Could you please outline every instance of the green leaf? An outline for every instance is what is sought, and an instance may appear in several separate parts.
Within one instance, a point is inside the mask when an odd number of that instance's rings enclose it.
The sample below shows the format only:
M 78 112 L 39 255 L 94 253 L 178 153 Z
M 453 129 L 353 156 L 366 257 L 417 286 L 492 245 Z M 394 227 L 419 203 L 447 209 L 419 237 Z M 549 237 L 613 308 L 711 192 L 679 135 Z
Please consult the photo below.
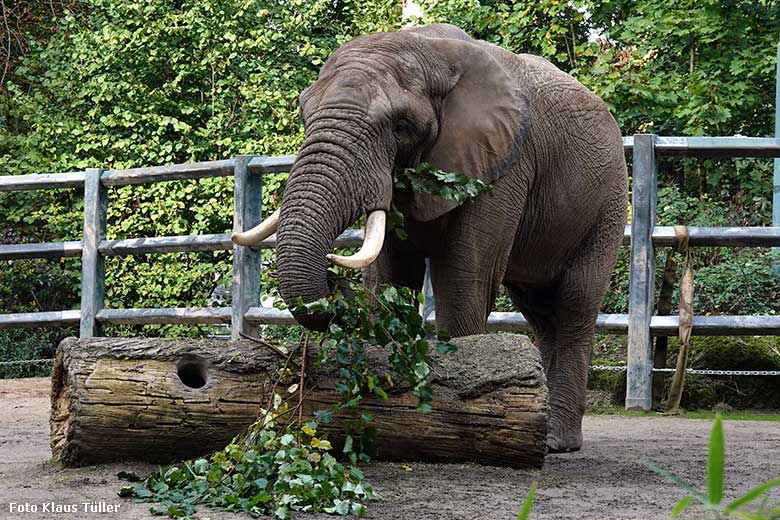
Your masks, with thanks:
M 710 503 L 714 505 L 719 505 L 723 497 L 724 473 L 725 453 L 723 427 L 720 414 L 715 419 L 711 434 L 709 445 L 709 451 L 707 468 L 708 480 L 708 498 Z
M 398 292 L 396 288 L 392 286 L 387 286 L 382 293 L 384 300 L 389 303 L 394 303 L 398 301 Z
M 421 361 L 414 366 L 414 373 L 415 377 L 419 380 L 425 380 L 430 373 L 430 369 L 427 363 L 423 361 Z
M 687 506 L 691 504 L 696 499 L 689 495 L 684 497 L 679 501 L 675 505 L 672 510 L 671 514 L 672 518 L 677 518 Z
M 685 481 L 675 474 L 648 461 L 642 459 L 641 464 L 663 477 L 673 482 L 688 492 L 691 496 L 704 505 L 709 505 L 708 497 L 696 489 L 690 484 Z
M 354 467 L 350 469 L 349 473 L 350 477 L 356 481 L 363 481 L 365 477 L 363 472 L 358 468 Z
M 432 406 L 430 403 L 426 402 L 419 402 L 417 408 L 418 412 L 424 415 L 430 413 L 432 410 Z
M 452 343 L 448 342 L 441 342 L 441 341 L 436 344 L 436 348 L 438 352 L 443 354 L 450 353 L 457 351 L 457 346 Z
M 517 517 L 517 520 L 527 520 L 529 516 L 535 500 L 537 486 L 536 482 L 532 482 Z
M 119 497 L 130 497 L 134 496 L 134 487 L 132 486 L 122 486 L 117 493 Z
M 148 489 L 144 486 L 135 486 L 137 487 L 133 488 L 133 495 L 139 498 L 147 498 L 153 496 L 153 493 Z
M 333 416 L 332 412 L 328 411 L 319 410 L 314 412 L 314 416 L 317 421 L 323 424 L 329 424 L 333 422 Z
M 353 440 L 351 435 L 347 435 L 345 439 L 345 441 L 343 449 L 343 453 L 349 453 L 354 450 L 353 449 Z
M 751 502 L 759 498 L 773 488 L 780 488 L 780 479 L 773 479 L 756 486 L 740 497 L 731 501 L 725 508 L 723 512 L 730 513 Z

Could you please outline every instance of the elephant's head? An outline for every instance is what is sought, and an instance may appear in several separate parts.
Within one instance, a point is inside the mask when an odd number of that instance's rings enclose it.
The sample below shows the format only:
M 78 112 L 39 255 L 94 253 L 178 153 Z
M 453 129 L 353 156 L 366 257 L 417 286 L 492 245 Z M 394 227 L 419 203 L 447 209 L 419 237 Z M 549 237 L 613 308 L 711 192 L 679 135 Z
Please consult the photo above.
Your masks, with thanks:
M 317 81 L 299 96 L 305 137 L 289 177 L 280 211 L 258 227 L 233 238 L 238 243 L 252 245 L 278 229 L 277 258 L 281 296 L 292 307 L 300 296 L 305 303 L 329 295 L 327 269 L 329 260 L 351 267 L 362 267 L 374 260 L 381 250 L 384 237 L 384 216 L 394 198 L 393 180 L 395 171 L 426 161 L 441 170 L 475 176 L 491 184 L 517 152 L 528 125 L 528 105 L 520 87 L 485 44 L 476 42 L 455 26 L 440 25 L 388 33 L 379 33 L 356 38 L 335 51 L 323 66 Z M 455 203 L 425 194 L 413 194 L 396 201 L 408 219 L 428 222 L 455 208 Z M 335 238 L 363 215 L 367 215 L 367 237 L 362 250 L 351 258 L 327 255 Z M 320 329 L 326 325 L 322 317 L 295 316 L 305 327 Z

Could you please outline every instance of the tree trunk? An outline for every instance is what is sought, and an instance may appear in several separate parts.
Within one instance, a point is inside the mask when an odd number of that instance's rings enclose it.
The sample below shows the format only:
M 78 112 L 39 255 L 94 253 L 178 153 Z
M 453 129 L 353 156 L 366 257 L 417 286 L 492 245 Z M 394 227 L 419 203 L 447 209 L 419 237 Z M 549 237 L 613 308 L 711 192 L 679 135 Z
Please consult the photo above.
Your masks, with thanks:
M 122 338 L 65 339 L 56 354 L 52 388 L 51 445 L 54 458 L 72 466 L 133 459 L 161 463 L 202 455 L 221 448 L 258 417 L 260 407 L 265 405 L 281 358 L 267 347 L 249 341 L 227 342 L 214 340 Z M 404 384 L 388 388 L 389 400 L 365 399 L 360 408 L 376 417 L 378 459 L 459 462 L 469 461 L 512 467 L 541 467 L 546 452 L 547 390 L 539 353 L 525 336 L 510 334 L 489 334 L 455 339 L 459 351 L 449 354 L 432 353 L 430 361 L 434 396 L 432 413 L 421 415 L 416 411 L 416 399 Z M 306 384 L 308 395 L 304 408 L 307 415 L 339 400 L 333 386 L 338 374 L 333 362 L 316 366 L 316 346 L 308 348 Z M 367 354 L 367 365 L 377 374 L 391 373 L 385 349 L 370 348 Z M 328 426 L 333 445 L 341 443 L 343 416 Z

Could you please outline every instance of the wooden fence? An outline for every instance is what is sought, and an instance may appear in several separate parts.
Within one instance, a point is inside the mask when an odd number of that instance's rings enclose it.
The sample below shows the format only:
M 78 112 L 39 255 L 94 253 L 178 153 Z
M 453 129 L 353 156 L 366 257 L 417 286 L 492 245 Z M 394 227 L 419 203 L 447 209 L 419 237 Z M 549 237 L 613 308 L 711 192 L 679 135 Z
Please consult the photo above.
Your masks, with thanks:
M 125 324 L 230 324 L 233 338 L 237 338 L 240 332 L 253 334 L 258 324 L 293 324 L 290 312 L 260 306 L 260 249 L 276 247 L 274 235 L 255 248 L 233 246 L 229 234 L 219 234 L 106 240 L 107 187 L 233 175 L 235 184 L 233 230 L 242 231 L 261 222 L 262 174 L 289 171 L 295 156 L 239 156 L 233 159 L 190 164 L 121 170 L 89 169 L 83 172 L 5 176 L 0 176 L 0 191 L 12 191 L 84 187 L 84 217 L 83 240 L 53 243 L 0 245 L 0 260 L 82 256 L 81 310 L 8 314 L 0 314 L 0 328 L 79 325 L 81 338 L 100 335 L 102 323 Z M 628 334 L 628 354 L 626 407 L 649 410 L 652 403 L 652 335 L 677 335 L 679 319 L 675 316 L 653 316 L 655 287 L 655 247 L 673 246 L 676 241 L 674 228 L 655 226 L 657 163 L 658 156 L 717 157 L 780 157 L 780 140 L 768 138 L 720 137 L 660 137 L 649 133 L 624 138 L 625 152 L 633 154 L 632 223 L 625 229 L 624 244 L 631 246 L 629 314 L 599 314 L 596 329 L 609 333 Z M 104 309 L 104 261 L 106 256 L 233 249 L 232 307 Z M 780 246 L 780 228 L 762 227 L 689 227 L 689 246 L 736 246 L 759 247 Z M 722 316 L 694 316 L 693 335 L 780 335 L 780 316 Z M 492 312 L 488 321 L 489 330 L 526 330 L 529 326 L 520 312 Z M 348 230 L 335 240 L 336 247 L 354 247 L 362 243 L 362 230 Z M 428 318 L 435 321 L 435 313 Z

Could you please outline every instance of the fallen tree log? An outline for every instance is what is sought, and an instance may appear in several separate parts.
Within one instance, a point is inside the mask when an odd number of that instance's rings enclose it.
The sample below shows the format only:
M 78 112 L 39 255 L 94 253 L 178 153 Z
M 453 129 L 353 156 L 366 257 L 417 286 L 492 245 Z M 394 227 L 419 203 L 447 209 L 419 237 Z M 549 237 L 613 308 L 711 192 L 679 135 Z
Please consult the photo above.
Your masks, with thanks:
M 214 340 L 123 338 L 66 339 L 61 343 L 56 356 L 52 385 L 51 448 L 55 459 L 72 466 L 133 459 L 161 463 L 195 457 L 221 448 L 258 417 L 260 407 L 265 405 L 279 368 L 280 357 L 267 347 L 250 341 L 228 342 Z M 517 467 L 541 467 L 546 451 L 547 393 L 540 355 L 524 335 L 490 334 L 455 339 L 457 353 L 431 355 L 431 379 L 434 396 L 432 412 L 423 416 L 416 411 L 416 399 L 403 384 L 388 388 L 389 399 L 365 399 L 360 408 L 376 417 L 378 459 L 457 462 L 471 461 L 486 464 Z M 324 409 L 339 399 L 334 389 L 337 373 L 334 362 L 316 366 L 316 346 L 310 345 L 307 362 L 305 414 Z M 390 372 L 386 349 L 370 348 L 367 354 L 367 365 L 376 373 Z M 338 416 L 327 428 L 334 446 L 341 442 L 343 417 Z

